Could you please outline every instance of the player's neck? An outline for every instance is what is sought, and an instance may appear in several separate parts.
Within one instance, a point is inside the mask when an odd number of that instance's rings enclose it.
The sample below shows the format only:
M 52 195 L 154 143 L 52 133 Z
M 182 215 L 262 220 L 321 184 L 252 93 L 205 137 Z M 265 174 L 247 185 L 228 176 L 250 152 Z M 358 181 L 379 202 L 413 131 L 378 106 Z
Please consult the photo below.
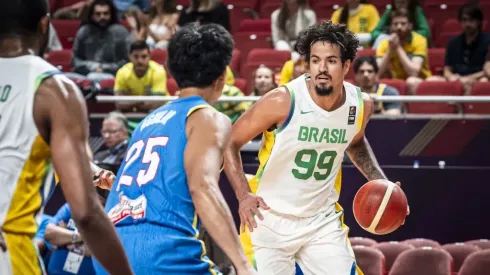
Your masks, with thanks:
M 179 98 L 185 98 L 194 96 L 198 96 L 202 98 L 207 102 L 210 103 L 210 102 L 212 98 L 213 92 L 212 88 L 207 88 L 201 89 L 203 88 L 188 87 L 190 88 L 185 88 L 181 90 L 179 94 Z
M 32 54 L 33 51 L 28 48 L 30 47 L 27 47 L 26 42 L 19 38 L 2 38 L 4 39 L 0 39 L 0 57 L 15 57 L 19 56 Z
M 309 91 L 309 93 L 314 102 L 323 109 L 330 112 L 335 110 L 342 106 L 344 104 L 345 100 L 345 93 L 344 89 L 343 84 L 339 87 L 334 87 L 334 91 L 329 95 L 323 95 L 325 96 L 318 95 L 315 89 L 315 88 L 310 86 Z

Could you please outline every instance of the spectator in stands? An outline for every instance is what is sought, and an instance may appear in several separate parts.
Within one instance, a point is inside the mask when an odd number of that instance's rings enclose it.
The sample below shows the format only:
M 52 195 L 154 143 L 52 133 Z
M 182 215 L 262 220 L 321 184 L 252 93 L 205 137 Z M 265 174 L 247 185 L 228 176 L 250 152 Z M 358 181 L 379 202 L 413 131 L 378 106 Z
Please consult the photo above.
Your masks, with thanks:
M 104 169 L 109 170 L 116 174 L 126 154 L 128 147 L 128 122 L 125 116 L 118 112 L 111 112 L 106 117 L 103 122 L 101 133 L 104 140 L 105 148 L 104 150 L 96 152 L 93 158 L 95 164 Z
M 47 225 L 45 233 L 45 240 L 52 244 L 56 248 L 50 256 L 49 263 L 47 268 L 48 274 L 52 275 L 61 274 L 69 274 L 90 275 L 95 274 L 92 263 L 92 254 L 88 247 L 83 242 L 82 236 L 78 232 L 76 225 L 72 218 L 69 205 L 66 202 L 58 211 L 53 218 L 52 222 Z M 102 205 L 104 205 L 109 191 L 98 188 L 96 188 Z M 66 264 L 68 258 L 77 257 L 77 255 L 82 255 L 84 260 L 79 264 Z
M 427 39 L 416 32 L 412 31 L 412 24 L 406 10 L 398 10 L 391 13 L 391 34 L 389 39 L 382 41 L 376 51 L 376 53 L 379 69 L 379 76 L 382 77 L 389 73 L 392 78 L 406 80 L 409 93 L 414 94 L 417 86 L 425 79 L 430 80 L 431 74 L 428 63 L 428 52 Z
M 143 12 L 136 8 L 133 7 L 126 10 L 123 14 L 124 19 L 128 26 L 131 34 L 132 41 L 146 40 L 148 36 L 148 30 L 149 32 L 148 23 L 148 18 Z
M 50 27 L 49 33 L 49 37 L 48 44 L 46 50 L 44 54 L 44 58 L 46 59 L 50 51 L 58 51 L 63 50 L 63 48 L 58 36 L 57 33 L 56 29 L 54 28 L 52 24 L 49 24 L 49 29 Z
M 262 65 L 255 71 L 254 76 L 254 86 L 253 95 L 258 96 L 262 96 L 268 92 L 276 88 L 278 86 L 277 85 L 274 80 L 274 72 L 269 68 L 263 65 Z
M 370 4 L 367 4 L 365 0 L 364 1 L 358 0 L 346 0 L 346 2 L 342 8 L 338 9 L 334 12 L 332 16 L 331 21 L 335 23 L 339 23 L 347 25 L 348 29 L 356 34 L 361 44 L 367 47 L 371 40 L 371 33 L 374 29 L 378 23 L 379 19 L 379 14 L 375 6 Z
M 293 59 L 290 60 L 285 63 L 281 71 L 280 76 L 279 85 L 284 85 L 294 79 L 305 73 L 307 69 L 306 68 L 307 64 L 303 56 L 301 56 L 295 52 L 293 52 L 292 57 L 293 55 Z
M 122 14 L 128 9 L 133 7 L 137 8 L 142 11 L 146 11 L 145 12 L 149 9 L 151 0 L 114 0 L 114 4 L 117 10 L 117 18 L 122 18 Z
M 371 34 L 371 39 L 373 43 L 373 48 L 376 49 L 382 41 L 388 38 L 391 28 L 392 13 L 401 10 L 408 10 L 408 15 L 410 19 L 413 24 L 413 30 L 420 35 L 424 37 L 430 42 L 430 27 L 423 9 L 418 0 L 392 0 L 391 6 L 386 8 L 386 9 L 379 21 L 378 24 Z
M 95 0 L 89 8 L 88 17 L 77 32 L 74 43 L 73 52 L 73 67 L 75 72 L 82 75 L 86 75 L 90 79 L 97 82 L 109 78 L 113 78 L 118 69 L 127 62 L 128 54 L 127 48 L 130 37 L 128 32 L 125 27 L 117 23 L 116 11 L 111 0 Z
M 223 26 L 226 30 L 230 31 L 229 12 L 226 5 L 221 2 L 221 0 L 190 0 L 190 5 L 181 12 L 178 25 L 183 27 L 185 24 L 192 23 L 204 24 L 209 23 L 215 23 Z
M 166 88 L 167 77 L 165 69 L 161 65 L 150 59 L 151 54 L 149 46 L 143 41 L 136 41 L 131 44 L 129 57 L 130 62 L 126 64 L 117 71 L 114 90 L 116 95 L 169 95 Z M 127 102 L 118 102 L 116 105 L 117 109 L 134 111 L 147 112 L 150 110 L 155 109 L 162 105 L 162 102 L 139 102 L 135 103 Z
M 449 81 L 460 81 L 464 86 L 465 94 L 471 93 L 471 88 L 474 83 L 480 81 L 488 81 L 483 68 L 490 43 L 490 34 L 482 31 L 483 18 L 483 14 L 479 7 L 475 4 L 465 4 L 459 9 L 458 18 L 463 30 L 462 34 L 451 39 L 446 46 L 446 51 L 444 73 L 444 77 Z
M 61 8 L 54 12 L 53 17 L 54 19 L 75 20 L 82 20 L 82 19 L 87 17 L 89 8 L 91 4 L 92 4 L 94 0 L 83 0 L 69 6 Z
M 250 106 L 250 102 L 222 102 L 216 101 L 212 106 L 218 111 L 223 113 L 228 116 L 233 124 Z M 230 85 L 226 84 L 223 88 L 222 96 L 234 97 L 234 96 L 238 97 L 238 96 L 242 97 L 245 96 L 241 90 L 235 86 Z
M 177 11 L 175 0 L 151 0 L 151 7 L 149 11 L 149 22 L 148 37 L 145 39 L 151 48 L 166 49 L 168 42 L 177 29 L 178 25 L 179 18 L 179 14 Z
M 315 12 L 309 8 L 305 0 L 283 0 L 282 6 L 273 12 L 271 16 L 272 39 L 275 50 L 286 50 L 293 51 L 299 33 L 315 23 L 317 21 Z
M 371 56 L 360 56 L 354 60 L 353 68 L 355 73 L 356 83 L 358 84 L 362 91 L 375 96 L 386 95 L 397 96 L 399 95 L 399 91 L 393 87 L 380 83 L 378 75 L 379 69 L 375 57 Z M 397 115 L 401 113 L 401 102 L 377 102 L 375 105 L 375 113 L 378 113 L 390 115 Z

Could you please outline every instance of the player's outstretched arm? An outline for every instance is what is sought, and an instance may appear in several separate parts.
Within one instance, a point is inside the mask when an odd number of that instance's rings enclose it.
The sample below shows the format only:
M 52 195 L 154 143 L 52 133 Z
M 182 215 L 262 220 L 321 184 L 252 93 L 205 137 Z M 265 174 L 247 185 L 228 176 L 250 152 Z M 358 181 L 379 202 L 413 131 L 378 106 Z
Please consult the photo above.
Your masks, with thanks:
M 245 270 L 251 267 L 241 247 L 231 213 L 223 197 L 218 184 L 222 161 L 223 161 L 223 152 L 229 143 L 231 128 L 231 123 L 229 119 L 222 114 L 210 108 L 205 108 L 196 111 L 188 118 L 186 126 L 187 138 L 188 140 L 184 155 L 184 163 L 190 192 L 198 215 L 202 221 L 206 229 L 214 240 L 230 259 L 237 270 Z
M 368 180 L 383 179 L 387 179 L 384 173 L 380 167 L 372 150 L 365 135 L 365 129 L 370 118 L 374 110 L 374 103 L 371 97 L 365 93 L 363 93 L 364 107 L 363 125 L 359 133 L 355 136 L 353 140 L 347 149 L 346 152 L 349 157 L 359 170 Z
M 262 199 L 252 194 L 245 175 L 240 154 L 240 149 L 247 143 L 260 134 L 269 129 L 271 130 L 278 126 L 286 120 L 289 112 L 291 102 L 289 92 L 284 87 L 280 87 L 266 94 L 258 101 L 238 119 L 232 127 L 231 140 L 230 144 L 225 152 L 225 164 L 224 166 L 226 174 L 231 183 L 240 204 L 239 214 L 240 214 L 242 232 L 246 224 L 252 232 L 256 224 L 252 212 L 259 216 L 258 217 L 263 219 L 257 207 L 259 205 L 267 210 L 269 208 Z
M 36 94 L 34 108 L 34 117 L 40 133 L 50 145 L 54 167 L 58 174 L 64 195 L 71 208 L 72 215 L 85 241 L 97 259 L 110 274 L 132 274 L 132 272 L 122 246 L 111 223 L 101 205 L 92 182 L 92 176 L 86 146 L 88 135 L 88 128 L 87 113 L 83 97 L 77 87 L 64 76 L 57 75 L 44 81 L 40 86 Z

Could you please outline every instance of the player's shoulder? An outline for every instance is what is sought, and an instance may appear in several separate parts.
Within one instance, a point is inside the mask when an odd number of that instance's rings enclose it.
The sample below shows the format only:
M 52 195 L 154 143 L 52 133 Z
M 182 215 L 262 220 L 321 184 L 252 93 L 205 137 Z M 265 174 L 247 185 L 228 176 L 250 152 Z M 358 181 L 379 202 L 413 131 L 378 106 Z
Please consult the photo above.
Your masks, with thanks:
M 188 132 L 195 128 L 200 128 L 205 129 L 209 132 L 228 132 L 231 128 L 231 120 L 224 114 L 218 111 L 211 106 L 203 106 L 195 110 L 188 115 L 186 126 Z
M 279 104 L 289 103 L 291 100 L 291 94 L 288 88 L 287 87 L 283 85 L 276 88 L 267 93 L 263 96 L 262 95 L 261 101 L 267 101 L 268 103 Z

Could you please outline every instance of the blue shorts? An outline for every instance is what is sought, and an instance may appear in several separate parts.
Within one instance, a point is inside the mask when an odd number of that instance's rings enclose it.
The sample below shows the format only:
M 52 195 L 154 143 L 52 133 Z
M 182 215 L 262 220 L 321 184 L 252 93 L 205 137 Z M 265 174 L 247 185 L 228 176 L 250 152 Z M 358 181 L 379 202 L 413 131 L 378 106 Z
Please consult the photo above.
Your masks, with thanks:
M 135 274 L 165 274 L 174 275 L 189 274 L 210 275 L 221 274 L 205 254 L 204 243 L 197 239 L 190 236 L 186 236 L 180 232 L 153 224 L 144 223 L 136 225 L 116 227 L 116 230 L 125 250 L 127 256 Z M 94 259 L 93 261 L 95 270 L 97 275 L 108 274 L 102 266 Z

